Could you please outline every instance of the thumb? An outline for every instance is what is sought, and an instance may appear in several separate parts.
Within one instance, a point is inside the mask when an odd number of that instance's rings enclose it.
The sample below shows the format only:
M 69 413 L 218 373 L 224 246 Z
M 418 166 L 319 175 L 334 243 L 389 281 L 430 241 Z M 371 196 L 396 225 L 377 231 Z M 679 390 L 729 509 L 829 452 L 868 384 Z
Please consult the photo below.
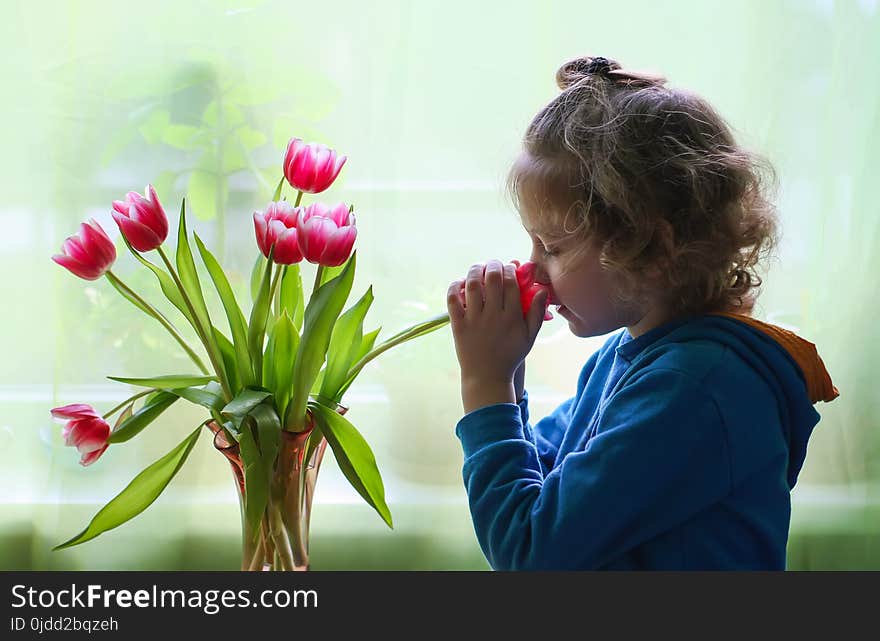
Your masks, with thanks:
M 542 325 L 546 308 L 546 304 L 549 294 L 545 289 L 536 294 L 532 302 L 532 305 L 529 311 L 529 325 L 532 335 L 536 335 Z

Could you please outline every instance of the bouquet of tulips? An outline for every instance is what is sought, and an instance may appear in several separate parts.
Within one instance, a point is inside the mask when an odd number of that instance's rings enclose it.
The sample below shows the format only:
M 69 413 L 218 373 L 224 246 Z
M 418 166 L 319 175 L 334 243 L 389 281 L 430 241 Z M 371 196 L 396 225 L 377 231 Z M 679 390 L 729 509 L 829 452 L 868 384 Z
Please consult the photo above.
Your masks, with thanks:
M 333 183 L 347 159 L 323 145 L 292 138 L 286 148 L 281 181 L 265 210 L 253 213 L 256 243 L 260 251 L 252 276 L 252 305 L 247 318 L 239 305 L 224 270 L 196 233 L 191 238 L 225 312 L 228 334 L 210 316 L 186 224 L 186 203 L 181 203 L 176 250 L 171 257 L 164 247 L 170 223 L 154 189 L 148 184 L 144 195 L 129 191 L 124 200 L 114 201 L 112 215 L 132 256 L 155 275 L 160 290 L 197 334 L 201 347 L 195 350 L 181 335 L 174 323 L 111 271 L 117 255 L 114 243 L 95 220 L 82 224 L 78 236 L 68 238 L 54 261 L 84 280 L 105 277 L 123 297 L 164 327 L 190 358 L 197 372 L 159 375 L 149 378 L 109 377 L 140 390 L 102 415 L 87 403 L 54 408 L 51 415 L 66 422 L 62 432 L 66 444 L 78 448 L 83 466 L 95 463 L 109 448 L 133 439 L 180 398 L 204 408 L 208 417 L 163 457 L 142 471 L 77 534 L 54 549 L 78 545 L 126 522 L 150 506 L 182 467 L 205 426 L 213 435 L 213 444 L 231 463 L 240 502 L 243 536 L 242 569 L 307 569 L 309 517 L 317 472 L 328 442 L 344 476 L 391 528 L 392 520 L 376 461 L 366 440 L 344 416 L 343 396 L 365 365 L 390 348 L 436 330 L 450 321 L 446 313 L 412 326 L 376 345 L 380 328 L 364 333 L 364 321 L 373 299 L 372 286 L 344 312 L 355 276 L 356 253 L 353 249 L 357 231 L 353 206 L 318 203 L 300 205 L 304 193 L 319 194 Z M 314 284 L 306 304 L 299 266 L 303 260 L 317 265 Z M 285 182 L 298 192 L 293 205 L 281 196 Z M 159 262 L 145 256 L 155 250 Z M 108 422 L 118 413 L 113 429 Z

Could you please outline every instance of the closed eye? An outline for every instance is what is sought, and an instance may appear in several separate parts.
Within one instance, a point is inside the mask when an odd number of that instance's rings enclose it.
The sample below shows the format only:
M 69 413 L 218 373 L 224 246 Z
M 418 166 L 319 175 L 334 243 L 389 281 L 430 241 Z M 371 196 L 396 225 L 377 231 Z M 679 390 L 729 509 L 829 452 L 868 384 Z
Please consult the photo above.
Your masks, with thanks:
M 554 249 L 547 248 L 541 241 L 537 240 L 536 239 L 535 244 L 541 252 L 544 257 L 547 258 L 555 256 L 559 253 L 558 250 Z

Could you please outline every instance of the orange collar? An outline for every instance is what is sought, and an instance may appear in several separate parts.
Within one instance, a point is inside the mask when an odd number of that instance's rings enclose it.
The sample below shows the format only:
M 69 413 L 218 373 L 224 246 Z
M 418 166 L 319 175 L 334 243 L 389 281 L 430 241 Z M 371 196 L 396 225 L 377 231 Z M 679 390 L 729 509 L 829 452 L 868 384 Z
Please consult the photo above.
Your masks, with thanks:
M 715 312 L 710 314 L 724 316 L 746 323 L 768 335 L 782 346 L 796 362 L 802 371 L 810 400 L 814 404 L 819 401 L 830 402 L 839 396 L 839 391 L 833 384 L 829 374 L 814 344 L 800 337 L 795 333 L 777 326 L 754 319 L 746 315 L 726 312 Z

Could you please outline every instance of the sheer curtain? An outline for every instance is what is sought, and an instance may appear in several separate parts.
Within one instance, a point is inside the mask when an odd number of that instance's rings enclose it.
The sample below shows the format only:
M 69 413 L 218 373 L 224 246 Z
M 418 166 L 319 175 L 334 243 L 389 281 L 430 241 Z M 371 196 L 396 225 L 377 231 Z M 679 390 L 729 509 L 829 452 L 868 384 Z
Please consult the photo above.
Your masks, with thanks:
M 141 469 L 169 450 L 203 418 L 197 410 L 178 403 L 134 440 L 114 447 L 92 467 L 81 469 L 48 409 L 70 402 L 90 402 L 103 412 L 132 392 L 104 378 L 190 371 L 183 353 L 158 327 L 115 293 L 106 281 L 81 282 L 48 259 L 83 220 L 94 217 L 118 240 L 110 202 L 152 181 L 171 215 L 186 196 L 192 228 L 222 257 L 243 304 L 255 251 L 251 212 L 267 202 L 278 179 L 283 146 L 291 135 L 323 142 L 350 156 L 338 182 L 319 199 L 354 203 L 359 216 L 357 296 L 372 284 L 375 298 L 366 326 L 384 327 L 379 340 L 416 321 L 444 312 L 446 287 L 474 262 L 527 257 L 530 245 L 502 191 L 503 179 L 529 118 L 555 94 L 554 72 L 564 59 L 582 54 L 606 55 L 634 68 L 654 70 L 709 99 L 729 121 L 742 143 L 769 156 L 778 171 L 783 242 L 768 269 L 756 316 L 795 329 L 816 344 L 842 396 L 817 408 L 821 415 L 793 501 L 790 568 L 879 568 L 880 401 L 869 369 L 880 359 L 877 329 L 880 213 L 870 180 L 878 174 L 878 76 L 880 45 L 877 2 L 629 2 L 479 3 L 454 1 L 408 3 L 158 2 L 148 8 L 109 2 L 14 2 L 3 9 L 3 138 L 0 251 L 3 291 L 0 429 L 7 461 L 0 469 L 0 566 L 7 568 L 135 569 L 236 567 L 238 512 L 229 470 L 205 437 L 159 500 L 128 524 L 80 547 L 53 553 L 50 548 L 75 533 Z M 366 368 L 343 402 L 376 454 L 397 528 L 390 532 L 345 481 L 331 458 L 320 473 L 313 519 L 313 568 L 486 569 L 472 530 L 460 477 L 461 454 L 452 429 L 462 412 L 452 338 L 447 328 L 387 353 Z M 533 416 L 543 416 L 573 392 L 579 367 L 605 338 L 576 339 L 559 320 L 546 323 L 527 363 Z M 119 241 L 118 275 L 162 306 L 152 275 L 137 266 Z

